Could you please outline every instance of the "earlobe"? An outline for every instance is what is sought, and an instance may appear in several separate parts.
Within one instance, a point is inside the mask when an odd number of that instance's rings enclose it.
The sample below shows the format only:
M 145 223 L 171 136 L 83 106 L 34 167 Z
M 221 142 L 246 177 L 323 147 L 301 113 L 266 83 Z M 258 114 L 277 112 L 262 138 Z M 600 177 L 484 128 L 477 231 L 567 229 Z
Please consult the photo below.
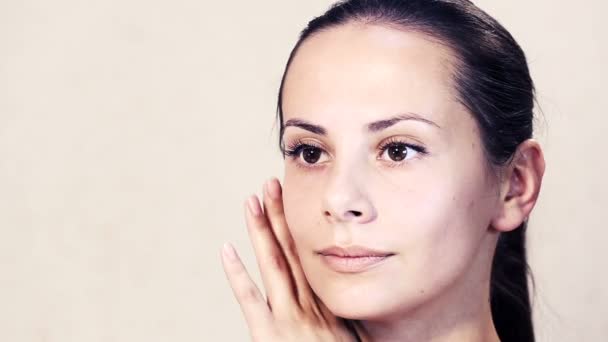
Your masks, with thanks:
M 529 139 L 520 144 L 511 163 L 508 165 L 507 175 L 501 185 L 501 194 L 498 212 L 491 222 L 492 227 L 498 231 L 505 232 L 513 230 L 520 226 L 529 216 L 537 200 L 540 190 L 545 167 L 544 157 L 539 144 L 533 139 Z

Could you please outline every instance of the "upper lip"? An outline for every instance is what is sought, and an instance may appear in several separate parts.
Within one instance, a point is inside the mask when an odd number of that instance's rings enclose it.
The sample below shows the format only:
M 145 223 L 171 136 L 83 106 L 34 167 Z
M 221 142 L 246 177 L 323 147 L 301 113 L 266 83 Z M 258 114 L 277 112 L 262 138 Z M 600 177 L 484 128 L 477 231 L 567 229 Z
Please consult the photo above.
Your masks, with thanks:
M 350 246 L 346 247 L 332 246 L 331 247 L 320 250 L 316 253 L 323 255 L 331 255 L 343 257 L 354 257 L 377 256 L 387 256 L 392 255 L 395 253 L 373 249 L 361 246 Z

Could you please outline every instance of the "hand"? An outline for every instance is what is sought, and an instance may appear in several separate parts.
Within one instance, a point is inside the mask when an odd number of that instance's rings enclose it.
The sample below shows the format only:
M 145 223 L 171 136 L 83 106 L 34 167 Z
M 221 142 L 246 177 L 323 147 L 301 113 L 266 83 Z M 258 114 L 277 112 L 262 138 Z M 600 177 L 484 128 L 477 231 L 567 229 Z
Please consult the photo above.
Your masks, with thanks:
M 284 215 L 281 185 L 275 177 L 266 183 L 264 194 L 264 211 L 260 206 L 257 196 L 251 196 L 245 204 L 246 218 L 249 236 L 253 245 L 267 297 L 266 301 L 233 248 L 229 243 L 225 245 L 222 254 L 222 263 L 227 277 L 246 320 L 253 341 L 265 342 L 292 341 L 340 341 L 349 342 L 358 340 L 356 334 L 349 329 L 345 320 L 334 316 L 312 291 L 305 277 Z

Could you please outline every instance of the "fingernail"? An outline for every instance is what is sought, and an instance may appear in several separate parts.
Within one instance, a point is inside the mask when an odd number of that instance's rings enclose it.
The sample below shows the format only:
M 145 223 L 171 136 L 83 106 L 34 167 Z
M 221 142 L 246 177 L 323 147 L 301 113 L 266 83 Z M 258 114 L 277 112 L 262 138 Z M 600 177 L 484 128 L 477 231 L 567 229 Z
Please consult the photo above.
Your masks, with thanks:
M 223 248 L 223 254 L 224 254 L 226 258 L 232 261 L 236 260 L 236 252 L 233 246 L 229 243 L 224 243 Z
M 248 207 L 251 213 L 255 216 L 257 216 L 261 214 L 261 209 L 257 200 L 255 196 L 254 197 L 253 195 L 248 198 Z
M 266 184 L 267 191 L 270 197 L 274 200 L 278 199 L 280 195 L 280 187 L 277 179 L 275 178 L 271 178 L 273 179 L 268 180 Z

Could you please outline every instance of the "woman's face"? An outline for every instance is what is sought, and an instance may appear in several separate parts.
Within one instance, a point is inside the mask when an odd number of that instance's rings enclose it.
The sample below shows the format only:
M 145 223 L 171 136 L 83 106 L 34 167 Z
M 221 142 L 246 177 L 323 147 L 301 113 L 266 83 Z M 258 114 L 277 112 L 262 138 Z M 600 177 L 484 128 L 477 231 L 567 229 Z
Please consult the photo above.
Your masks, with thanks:
M 452 57 L 448 48 L 426 39 L 421 33 L 406 32 L 380 25 L 346 24 L 310 37 L 301 46 L 290 67 L 284 84 L 283 105 L 285 129 L 282 141 L 288 150 L 299 144 L 311 145 L 286 158 L 283 190 L 285 213 L 305 273 L 312 288 L 329 309 L 338 316 L 355 319 L 381 318 L 411 310 L 431 300 L 448 300 L 446 293 L 457 291 L 484 291 L 487 284 L 495 236 L 488 227 L 498 205 L 497 188 L 486 169 L 478 129 L 471 115 L 457 102 L 451 79 Z M 332 246 L 348 247 L 354 245 L 389 252 L 395 254 L 368 268 L 354 273 L 330 268 L 317 251 Z M 400 115 L 407 119 L 388 121 Z M 321 126 L 325 133 L 310 127 Z

